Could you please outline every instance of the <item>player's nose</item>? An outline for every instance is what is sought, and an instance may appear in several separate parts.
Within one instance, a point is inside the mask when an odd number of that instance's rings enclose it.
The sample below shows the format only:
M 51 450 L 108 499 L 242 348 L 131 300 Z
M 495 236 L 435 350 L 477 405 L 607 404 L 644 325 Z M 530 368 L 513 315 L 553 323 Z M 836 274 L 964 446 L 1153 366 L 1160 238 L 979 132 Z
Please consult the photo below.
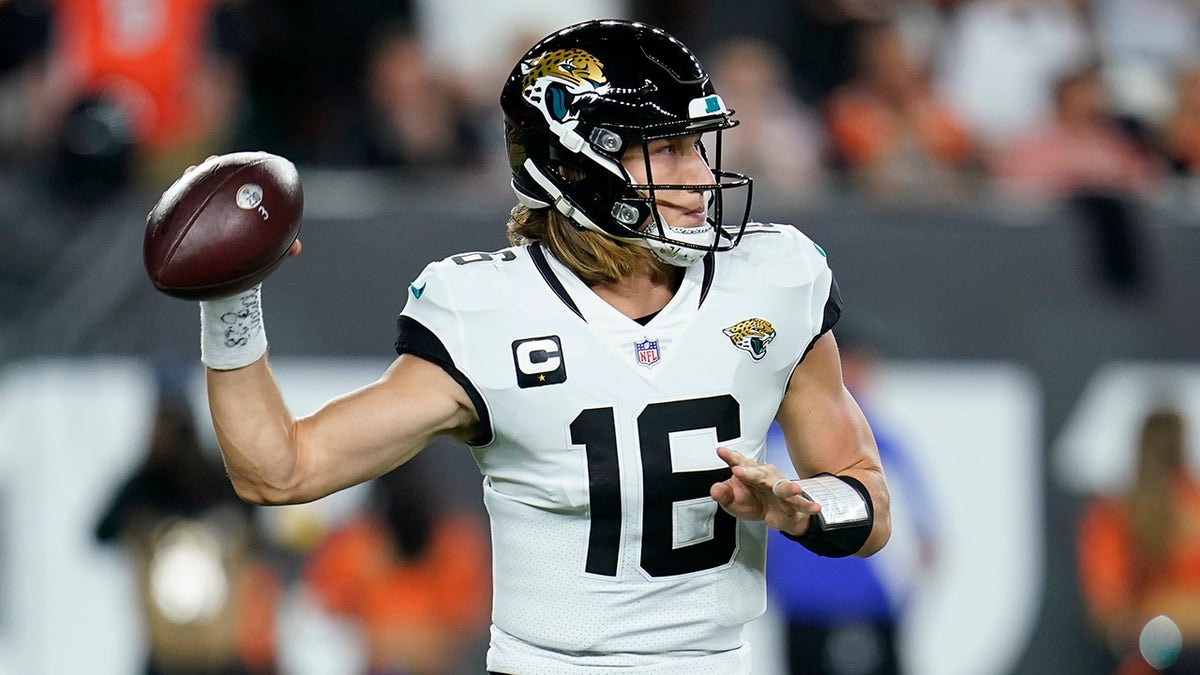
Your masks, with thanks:
M 689 159 L 683 168 L 682 183 L 690 185 L 702 185 L 707 186 L 712 184 L 714 180 L 714 175 L 711 168 L 701 152 L 698 149 L 689 155 Z

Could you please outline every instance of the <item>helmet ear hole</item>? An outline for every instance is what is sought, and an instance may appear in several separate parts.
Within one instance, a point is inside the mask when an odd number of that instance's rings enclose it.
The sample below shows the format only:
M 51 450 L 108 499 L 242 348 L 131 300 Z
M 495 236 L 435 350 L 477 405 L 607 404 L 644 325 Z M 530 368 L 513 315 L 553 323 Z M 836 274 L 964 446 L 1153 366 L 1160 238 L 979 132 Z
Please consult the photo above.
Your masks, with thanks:
M 577 183 L 585 179 L 587 176 L 586 172 L 579 168 L 565 164 L 559 163 L 553 167 L 555 174 L 569 184 Z

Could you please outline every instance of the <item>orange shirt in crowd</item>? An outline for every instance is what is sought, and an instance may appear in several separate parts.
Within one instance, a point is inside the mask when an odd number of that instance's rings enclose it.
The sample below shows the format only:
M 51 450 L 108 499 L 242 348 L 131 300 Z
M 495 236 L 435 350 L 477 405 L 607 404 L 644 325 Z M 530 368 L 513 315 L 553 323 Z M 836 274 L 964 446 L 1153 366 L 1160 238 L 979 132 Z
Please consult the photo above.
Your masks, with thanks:
M 1190 478 L 1179 478 L 1173 486 L 1175 509 L 1181 517 L 1164 564 L 1158 568 L 1146 568 L 1131 534 L 1132 527 L 1124 500 L 1117 498 L 1096 498 L 1087 505 L 1080 524 L 1077 542 L 1081 589 L 1089 614 L 1099 627 L 1127 625 L 1132 653 L 1118 672 L 1124 675 L 1154 671 L 1137 656 L 1136 639 L 1141 626 L 1157 614 L 1166 614 L 1176 620 L 1184 635 L 1185 646 L 1200 641 L 1200 572 L 1200 482 Z
M 830 135 L 837 150 L 846 163 L 853 167 L 869 167 L 888 162 L 895 155 L 912 145 L 924 156 L 946 166 L 962 166 L 973 157 L 974 145 L 970 135 L 949 108 L 932 97 L 925 97 L 909 105 L 908 109 L 902 112 L 871 94 L 856 87 L 847 87 L 835 93 L 827 104 L 827 122 Z
M 208 22 L 215 0 L 177 0 L 146 2 L 113 2 L 109 0 L 55 0 L 53 7 L 56 38 L 55 61 L 62 85 L 73 100 L 86 95 L 102 93 L 113 97 L 131 116 L 136 142 L 149 147 L 160 147 L 189 139 L 196 124 L 196 111 L 204 109 L 195 98 L 197 73 L 204 67 Z
M 327 609 L 359 620 L 368 644 L 369 658 L 373 669 L 387 672 L 390 664 L 400 664 L 413 673 L 446 672 L 464 644 L 482 635 L 490 613 L 490 561 L 486 533 L 478 519 L 462 513 L 437 519 L 426 550 L 421 558 L 407 559 L 390 540 L 384 524 L 369 517 L 358 518 L 331 534 L 315 551 L 306 568 L 305 579 Z

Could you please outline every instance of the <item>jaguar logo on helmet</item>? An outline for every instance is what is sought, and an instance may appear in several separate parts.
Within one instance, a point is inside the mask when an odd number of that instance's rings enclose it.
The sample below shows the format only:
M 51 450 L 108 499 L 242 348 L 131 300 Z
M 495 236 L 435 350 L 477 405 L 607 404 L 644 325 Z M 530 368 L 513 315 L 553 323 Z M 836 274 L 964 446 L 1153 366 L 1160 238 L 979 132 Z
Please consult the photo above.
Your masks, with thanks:
M 559 49 L 546 52 L 534 58 L 522 62 L 522 97 L 541 112 L 549 123 L 565 123 L 577 120 L 577 109 L 573 104 L 581 97 L 603 96 L 610 89 L 600 60 L 588 52 L 581 49 Z

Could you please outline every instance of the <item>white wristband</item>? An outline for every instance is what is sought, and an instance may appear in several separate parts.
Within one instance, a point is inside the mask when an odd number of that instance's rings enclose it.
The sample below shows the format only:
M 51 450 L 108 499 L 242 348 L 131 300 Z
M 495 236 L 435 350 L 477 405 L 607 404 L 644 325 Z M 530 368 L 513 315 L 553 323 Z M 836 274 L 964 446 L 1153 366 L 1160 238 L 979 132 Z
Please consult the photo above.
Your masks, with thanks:
M 200 302 L 201 318 L 201 361 L 208 367 L 215 370 L 230 370 L 244 367 L 258 360 L 267 351 L 267 343 L 262 319 L 261 284 L 235 296 Z

